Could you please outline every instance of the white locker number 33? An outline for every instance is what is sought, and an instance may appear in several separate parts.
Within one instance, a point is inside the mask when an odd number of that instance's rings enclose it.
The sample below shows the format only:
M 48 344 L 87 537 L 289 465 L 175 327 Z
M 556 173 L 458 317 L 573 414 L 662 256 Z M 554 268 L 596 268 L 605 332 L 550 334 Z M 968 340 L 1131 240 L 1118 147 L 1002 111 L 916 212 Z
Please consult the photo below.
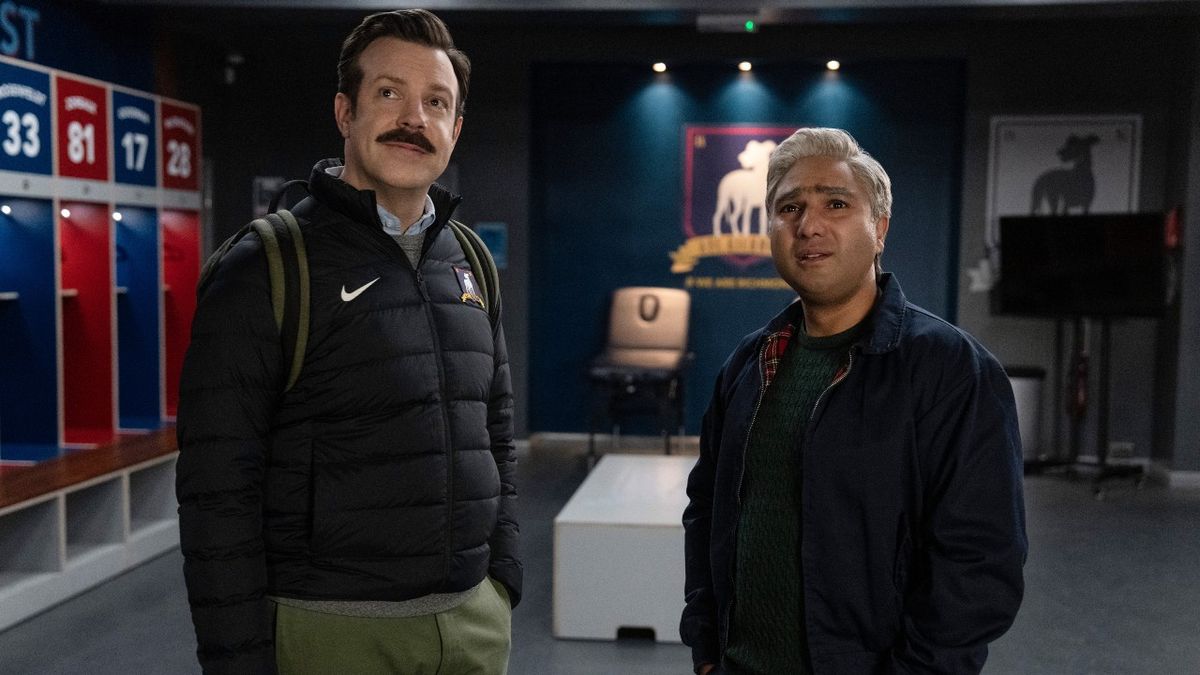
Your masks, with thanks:
M 15 156 L 23 154 L 27 157 L 37 157 L 40 151 L 39 126 L 38 117 L 30 112 L 20 115 L 15 110 L 6 110 L 0 117 L 0 122 L 6 127 L 7 133 L 5 138 L 1 144 L 6 155 Z M 24 138 L 21 137 L 24 128 Z

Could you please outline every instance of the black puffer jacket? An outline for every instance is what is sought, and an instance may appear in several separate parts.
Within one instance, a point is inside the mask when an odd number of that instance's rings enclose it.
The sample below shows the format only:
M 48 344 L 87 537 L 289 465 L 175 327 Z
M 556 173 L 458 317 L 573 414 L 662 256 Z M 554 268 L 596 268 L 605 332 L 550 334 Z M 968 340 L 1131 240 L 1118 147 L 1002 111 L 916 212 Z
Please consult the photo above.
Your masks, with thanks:
M 401 249 L 380 227 L 373 191 L 360 192 L 325 173 L 329 160 L 314 168 L 308 197 L 293 210 L 302 223 L 311 271 L 311 328 L 303 371 L 293 389 L 281 396 L 284 374 L 280 340 L 272 316 L 265 258 L 258 238 L 248 236 L 229 252 L 201 293 L 183 373 L 178 420 L 179 456 L 177 485 L 185 574 L 201 659 L 206 672 L 272 672 L 272 607 L 265 595 L 311 599 L 398 600 L 469 589 L 489 574 L 505 585 L 514 606 L 521 595 L 521 564 L 517 559 L 511 381 L 502 329 L 492 329 L 486 310 L 464 301 L 456 268 L 470 269 L 459 244 L 445 224 L 459 200 L 435 185 L 431 190 L 438 222 L 428 231 L 419 267 L 415 270 Z

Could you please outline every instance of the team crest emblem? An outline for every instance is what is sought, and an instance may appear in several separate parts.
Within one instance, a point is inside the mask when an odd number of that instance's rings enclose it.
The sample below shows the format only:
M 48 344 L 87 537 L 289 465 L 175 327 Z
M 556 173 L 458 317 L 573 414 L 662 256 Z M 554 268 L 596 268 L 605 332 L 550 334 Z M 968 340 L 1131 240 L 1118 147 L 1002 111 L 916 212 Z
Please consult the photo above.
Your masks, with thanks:
M 460 298 L 463 303 L 472 304 L 484 309 L 484 302 L 478 291 L 478 285 L 472 272 L 468 269 L 454 267 L 460 288 L 462 292 Z
M 678 274 L 689 274 L 703 257 L 719 257 L 740 271 L 771 257 L 770 242 L 767 232 L 769 217 L 765 203 L 767 169 L 771 152 L 796 129 L 789 127 L 713 127 L 687 126 L 685 142 L 684 231 L 687 241 L 671 254 L 672 264 L 671 271 Z

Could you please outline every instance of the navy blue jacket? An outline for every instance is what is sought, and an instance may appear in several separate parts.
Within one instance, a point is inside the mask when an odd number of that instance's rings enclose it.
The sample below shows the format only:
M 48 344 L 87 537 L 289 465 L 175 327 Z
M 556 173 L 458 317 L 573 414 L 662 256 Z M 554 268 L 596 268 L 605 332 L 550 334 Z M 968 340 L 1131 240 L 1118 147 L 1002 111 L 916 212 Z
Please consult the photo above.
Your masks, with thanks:
M 968 334 L 906 300 L 896 279 L 884 273 L 869 332 L 851 348 L 849 369 L 817 399 L 803 441 L 801 558 L 806 628 L 813 673 L 978 673 L 987 657 L 987 645 L 1010 627 L 1023 596 L 1022 569 L 1027 549 L 1022 491 L 1022 460 L 1014 399 L 1006 374 L 994 357 Z M 751 426 L 763 393 L 762 354 L 769 336 L 802 321 L 801 302 L 795 302 L 760 330 L 744 338 L 723 367 L 703 422 L 700 457 L 688 481 L 689 504 L 684 513 L 686 561 L 686 604 L 681 623 L 682 640 L 692 648 L 694 664 L 719 663 L 727 637 L 735 584 L 736 546 L 745 453 Z

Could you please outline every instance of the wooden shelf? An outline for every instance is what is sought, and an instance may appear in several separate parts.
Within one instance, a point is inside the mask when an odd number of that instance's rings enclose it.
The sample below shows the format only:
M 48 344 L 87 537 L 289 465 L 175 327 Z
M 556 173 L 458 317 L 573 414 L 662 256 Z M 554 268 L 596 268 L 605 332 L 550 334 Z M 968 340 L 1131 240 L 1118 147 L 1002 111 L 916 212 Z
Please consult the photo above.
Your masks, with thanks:
M 70 488 L 122 469 L 152 461 L 177 452 L 175 428 L 171 426 L 148 434 L 120 435 L 115 442 L 95 449 L 68 453 L 56 459 L 45 461 L 11 474 L 0 475 L 0 512 L 12 505 L 36 499 L 41 496 Z
M 173 427 L 153 433 L 123 436 L 113 443 L 93 450 L 75 451 L 18 471 L 0 475 L 0 631 L 127 570 L 179 544 L 174 487 L 176 447 Z

